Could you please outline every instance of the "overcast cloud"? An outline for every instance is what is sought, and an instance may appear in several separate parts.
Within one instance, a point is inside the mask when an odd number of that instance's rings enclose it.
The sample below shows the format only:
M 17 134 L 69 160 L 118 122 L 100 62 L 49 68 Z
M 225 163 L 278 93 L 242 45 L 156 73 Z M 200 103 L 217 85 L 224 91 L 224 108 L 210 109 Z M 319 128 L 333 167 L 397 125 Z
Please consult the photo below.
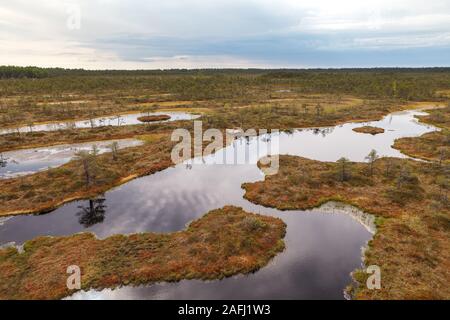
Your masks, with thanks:
M 412 66 L 450 66 L 450 0 L 399 0 L 360 1 L 354 0 L 316 0 L 310 1 L 296 0 L 167 0 L 163 1 L 147 0 L 39 0 L 0 0 L 0 64 L 51 66 L 94 68 L 197 68 L 220 67 L 333 67 Z M 80 14 L 80 28 L 77 28 L 78 9 Z

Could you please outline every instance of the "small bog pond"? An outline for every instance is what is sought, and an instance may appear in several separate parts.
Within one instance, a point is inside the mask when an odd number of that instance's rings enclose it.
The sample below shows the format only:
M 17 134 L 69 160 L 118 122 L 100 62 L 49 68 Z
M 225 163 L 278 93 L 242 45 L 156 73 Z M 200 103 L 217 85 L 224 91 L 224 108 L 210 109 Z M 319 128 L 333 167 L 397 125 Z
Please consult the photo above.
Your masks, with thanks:
M 115 116 L 102 117 L 85 120 L 60 122 L 43 124 L 38 124 L 30 126 L 26 126 L 15 128 L 0 129 L 0 135 L 5 134 L 21 132 L 58 131 L 57 130 L 88 128 L 107 126 L 114 126 L 131 125 L 144 124 L 137 118 L 148 115 L 147 113 L 134 113 L 132 114 L 123 114 Z M 156 123 L 184 120 L 191 120 L 200 117 L 198 115 L 182 112 L 155 112 L 150 115 L 166 115 L 170 116 L 170 119 L 166 120 L 151 122 Z
M 254 274 L 238 276 L 216 281 L 183 281 L 176 283 L 163 283 L 139 287 L 124 287 L 114 290 L 80 292 L 71 297 L 85 299 L 101 298 L 106 299 L 168 299 L 172 298 L 187 299 L 235 298 L 260 299 L 343 299 L 343 289 L 351 282 L 350 272 L 361 266 L 361 250 L 374 233 L 373 218 L 351 207 L 330 203 L 316 209 L 307 211 L 281 211 L 256 205 L 244 199 L 241 183 L 261 180 L 265 177 L 256 165 L 257 160 L 264 155 L 277 153 L 295 155 L 323 161 L 334 161 L 344 156 L 353 161 L 363 161 L 372 148 L 386 156 L 404 157 L 400 152 L 390 147 L 396 138 L 407 136 L 417 136 L 437 129 L 417 123 L 414 117 L 419 111 L 408 111 L 389 115 L 381 120 L 362 124 L 349 124 L 327 128 L 297 130 L 234 140 L 233 144 L 212 155 L 172 167 L 152 175 L 137 179 L 114 189 L 96 199 L 69 203 L 48 214 L 8 217 L 0 221 L 0 244 L 11 242 L 18 244 L 40 235 L 68 235 L 83 231 L 93 232 L 101 238 L 120 233 L 152 232 L 169 232 L 183 229 L 192 219 L 197 219 L 210 210 L 228 205 L 242 206 L 247 211 L 279 217 L 287 223 L 286 250 L 278 255 L 271 263 Z M 375 136 L 357 133 L 351 130 L 360 125 L 371 125 L 384 128 L 386 133 Z M 224 159 L 245 159 L 246 165 L 217 165 Z
M 29 174 L 59 166 L 70 161 L 78 151 L 86 150 L 91 151 L 96 145 L 99 154 L 111 151 L 109 147 L 112 143 L 116 141 L 119 149 L 141 145 L 143 141 L 135 139 L 123 139 L 119 140 L 102 141 L 65 145 L 61 145 L 46 147 L 21 150 L 6 152 L 0 154 L 0 179 L 12 178 Z

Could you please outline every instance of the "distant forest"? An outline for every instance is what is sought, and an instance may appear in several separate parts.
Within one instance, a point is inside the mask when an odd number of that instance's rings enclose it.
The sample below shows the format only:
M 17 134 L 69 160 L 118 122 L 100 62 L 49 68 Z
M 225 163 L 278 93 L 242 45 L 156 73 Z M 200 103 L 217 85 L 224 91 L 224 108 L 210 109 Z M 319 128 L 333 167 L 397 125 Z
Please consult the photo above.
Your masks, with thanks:
M 10 66 L 0 66 L 0 79 L 19 78 L 44 78 L 49 76 L 49 69 L 30 66 L 26 67 Z
M 61 76 L 68 75 L 76 76 L 87 75 L 114 75 L 118 76 L 129 75 L 143 76 L 148 75 L 198 75 L 243 74 L 264 75 L 275 78 L 295 78 L 306 74 L 343 73 L 364 73 L 368 72 L 373 73 L 424 73 L 450 73 L 450 68 L 444 67 L 420 68 L 345 68 L 313 69 L 219 69 L 183 69 L 155 70 L 96 70 L 76 69 L 54 68 L 43 68 L 32 66 L 23 67 L 19 66 L 0 66 L 0 79 L 21 78 L 40 78 Z
M 449 99 L 445 94 L 441 96 L 437 92 L 450 90 L 450 68 L 380 68 L 358 69 L 203 69 L 189 70 L 185 69 L 163 70 L 95 70 L 7 66 L 0 66 L 0 95 L 21 94 L 59 94 L 63 92 L 98 93 L 114 90 L 141 90 L 171 93 L 180 99 L 193 100 L 237 99 L 242 100 L 254 95 L 258 96 L 273 89 L 287 89 L 300 93 L 348 94 L 364 98 L 379 98 L 413 100 L 424 100 L 434 98 Z

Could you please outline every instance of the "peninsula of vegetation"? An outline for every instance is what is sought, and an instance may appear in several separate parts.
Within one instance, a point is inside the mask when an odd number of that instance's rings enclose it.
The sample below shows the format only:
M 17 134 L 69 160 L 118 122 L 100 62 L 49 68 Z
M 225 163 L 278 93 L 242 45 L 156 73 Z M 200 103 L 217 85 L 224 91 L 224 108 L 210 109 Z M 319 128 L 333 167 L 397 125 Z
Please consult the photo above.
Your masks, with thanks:
M 431 124 L 440 128 L 442 130 L 425 134 L 419 137 L 407 137 L 395 140 L 393 147 L 400 150 L 403 153 L 412 157 L 430 161 L 437 161 L 440 163 L 449 162 L 450 150 L 450 105 L 446 107 L 428 110 L 429 115 L 425 116 L 419 116 L 420 122 Z

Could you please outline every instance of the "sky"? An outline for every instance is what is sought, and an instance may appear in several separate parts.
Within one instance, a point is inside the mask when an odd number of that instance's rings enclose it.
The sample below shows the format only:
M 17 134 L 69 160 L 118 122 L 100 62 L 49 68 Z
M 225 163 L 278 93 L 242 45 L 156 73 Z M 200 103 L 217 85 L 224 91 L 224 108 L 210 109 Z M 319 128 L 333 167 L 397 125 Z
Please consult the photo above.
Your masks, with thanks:
M 162 69 L 185 68 L 323 68 L 356 67 L 405 67 L 450 66 L 450 0 L 233 0 L 10 0 L 0 0 L 0 65 L 10 65 L 96 69 Z

